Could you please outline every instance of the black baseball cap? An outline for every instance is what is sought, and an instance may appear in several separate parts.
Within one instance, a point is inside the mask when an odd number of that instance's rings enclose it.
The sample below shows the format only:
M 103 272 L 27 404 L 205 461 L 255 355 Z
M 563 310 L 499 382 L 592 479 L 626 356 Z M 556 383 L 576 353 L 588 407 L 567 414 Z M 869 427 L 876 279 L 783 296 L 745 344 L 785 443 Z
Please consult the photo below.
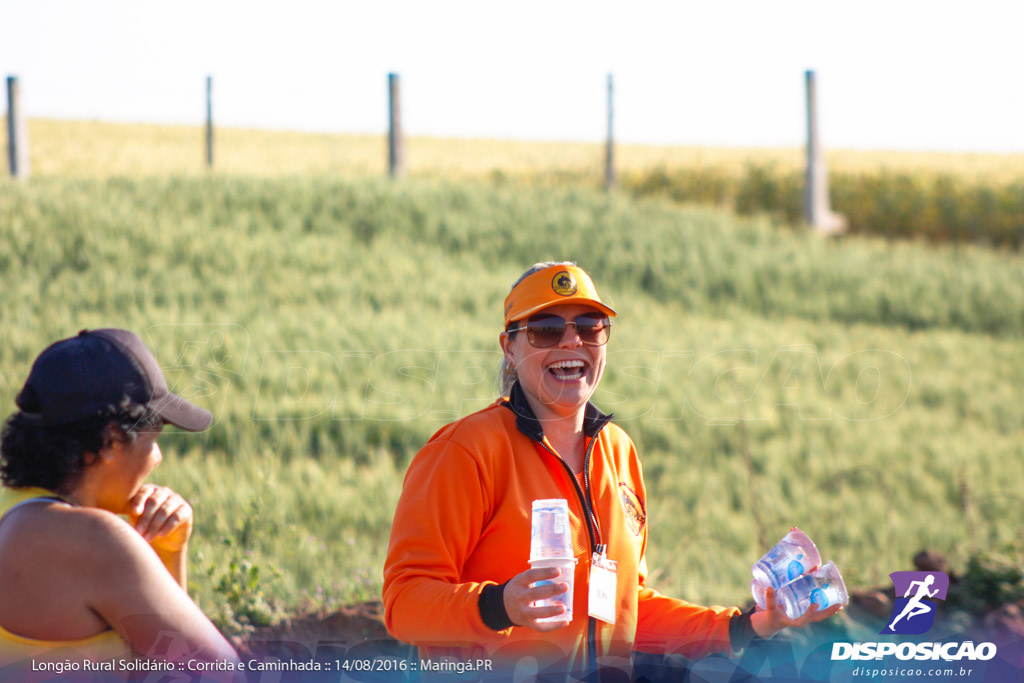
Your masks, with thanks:
M 35 361 L 23 388 L 16 398 L 16 403 L 23 415 L 45 426 L 61 425 L 103 414 L 112 406 L 121 406 L 127 399 L 130 403 L 149 407 L 166 422 L 189 431 L 203 431 L 212 424 L 212 414 L 169 391 L 165 378 L 154 356 L 137 334 L 123 329 L 83 330 L 75 337 L 58 341 L 43 351 Z

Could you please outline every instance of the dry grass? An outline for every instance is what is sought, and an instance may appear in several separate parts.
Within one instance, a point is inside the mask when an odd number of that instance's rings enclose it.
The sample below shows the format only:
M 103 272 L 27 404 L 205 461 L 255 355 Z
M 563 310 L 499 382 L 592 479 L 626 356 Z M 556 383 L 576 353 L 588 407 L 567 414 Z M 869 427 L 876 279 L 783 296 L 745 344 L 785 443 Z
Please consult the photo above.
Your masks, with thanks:
M 33 174 L 48 176 L 87 176 L 188 174 L 205 172 L 205 131 L 204 127 L 31 119 L 29 129 Z M 305 174 L 363 175 L 386 172 L 386 136 L 217 128 L 214 163 L 218 172 L 262 175 Z M 406 146 L 408 170 L 415 175 L 478 176 L 500 172 L 511 176 L 545 174 L 594 174 L 595 179 L 602 177 L 603 144 L 591 143 L 409 137 Z M 887 171 L 955 174 L 966 179 L 1009 180 L 1024 175 L 1024 154 L 995 154 L 835 150 L 828 152 L 828 166 L 835 171 L 853 173 Z M 743 172 L 748 165 L 775 165 L 781 170 L 801 169 L 805 160 L 802 148 L 720 148 L 630 145 L 617 146 L 617 165 L 621 171 L 705 167 Z

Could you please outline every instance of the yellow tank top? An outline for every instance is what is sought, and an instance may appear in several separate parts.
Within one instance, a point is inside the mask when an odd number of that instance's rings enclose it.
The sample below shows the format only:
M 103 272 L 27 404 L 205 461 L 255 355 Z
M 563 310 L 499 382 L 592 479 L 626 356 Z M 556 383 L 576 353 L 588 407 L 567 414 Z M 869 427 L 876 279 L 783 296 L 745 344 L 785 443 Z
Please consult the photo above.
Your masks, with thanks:
M 33 661 L 38 664 L 71 660 L 79 663 L 87 659 L 98 662 L 133 658 L 132 650 L 118 633 L 112 629 L 84 639 L 61 641 L 41 640 L 23 637 L 0 627 L 0 679 L 5 679 L 17 669 L 29 667 Z M 61 500 L 60 496 L 42 488 L 23 488 L 17 489 L 0 487 L 0 524 L 5 515 L 15 507 L 38 501 Z

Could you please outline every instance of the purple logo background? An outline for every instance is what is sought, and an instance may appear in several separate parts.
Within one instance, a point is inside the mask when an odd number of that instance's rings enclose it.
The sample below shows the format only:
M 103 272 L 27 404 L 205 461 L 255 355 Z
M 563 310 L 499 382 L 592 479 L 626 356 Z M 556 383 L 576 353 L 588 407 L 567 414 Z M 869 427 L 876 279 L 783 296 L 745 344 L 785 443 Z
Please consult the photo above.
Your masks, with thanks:
M 934 581 L 929 588 L 929 592 L 935 591 L 936 587 L 939 591 L 931 600 L 946 600 L 949 583 L 949 578 L 945 573 L 936 571 L 935 572 L 919 571 L 898 571 L 890 574 L 895 590 L 896 597 L 901 598 L 906 594 L 912 582 L 921 582 L 926 581 L 928 576 L 934 576 Z
M 894 587 L 895 598 L 893 611 L 889 622 L 880 634 L 923 634 L 933 626 L 937 605 L 935 601 L 946 599 L 949 583 L 949 577 L 944 572 L 908 571 L 899 571 L 890 574 Z

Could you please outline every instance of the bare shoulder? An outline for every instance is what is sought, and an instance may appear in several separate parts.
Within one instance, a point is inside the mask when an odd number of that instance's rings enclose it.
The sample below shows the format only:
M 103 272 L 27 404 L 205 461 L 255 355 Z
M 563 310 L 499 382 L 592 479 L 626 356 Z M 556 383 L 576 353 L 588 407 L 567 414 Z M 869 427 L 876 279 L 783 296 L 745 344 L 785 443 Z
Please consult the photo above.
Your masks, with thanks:
M 69 557 L 78 569 L 85 570 L 91 565 L 106 565 L 142 553 L 152 552 L 144 540 L 119 516 L 101 509 L 72 507 L 56 503 L 51 505 L 39 505 L 16 511 L 5 524 L 0 535 L 0 545 L 14 545 L 23 558 L 40 551 L 51 557 Z
M 160 561 L 138 533 L 117 515 L 99 509 L 75 508 L 60 504 L 37 503 L 11 512 L 0 525 L 0 585 L 11 588 L 0 600 L 0 615 L 6 627 L 40 638 L 44 633 L 60 633 L 62 638 L 76 638 L 93 633 L 101 621 L 112 622 L 98 616 L 92 606 L 129 584 L 152 583 L 160 584 Z

